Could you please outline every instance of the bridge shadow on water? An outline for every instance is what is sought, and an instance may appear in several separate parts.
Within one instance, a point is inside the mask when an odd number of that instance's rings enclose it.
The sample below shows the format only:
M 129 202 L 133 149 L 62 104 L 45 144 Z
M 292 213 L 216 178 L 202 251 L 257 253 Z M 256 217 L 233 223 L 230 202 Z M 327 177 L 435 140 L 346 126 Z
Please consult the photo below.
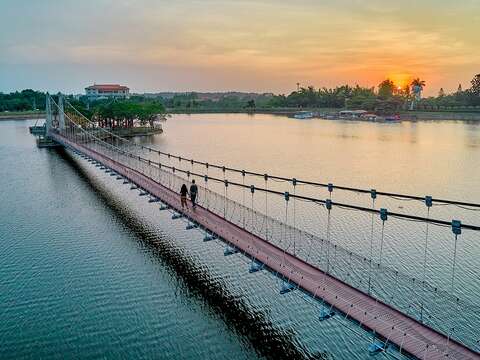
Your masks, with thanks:
M 248 303 L 232 293 L 206 271 L 204 266 L 196 264 L 179 248 L 173 244 L 170 236 L 159 234 L 157 229 L 143 220 L 126 206 L 124 202 L 107 189 L 78 164 L 76 160 L 64 149 L 56 149 L 51 151 L 56 153 L 75 171 L 79 174 L 80 179 L 90 186 L 101 199 L 106 208 L 116 216 L 122 219 L 122 222 L 150 252 L 168 271 L 177 282 L 180 292 L 188 299 L 193 298 L 202 302 L 206 305 L 211 316 L 220 318 L 232 332 L 236 333 L 241 339 L 248 341 L 259 356 L 270 359 L 322 359 L 333 358 L 330 354 L 318 352 L 313 353 L 300 344 L 292 330 L 276 328 L 263 312 L 254 309 Z

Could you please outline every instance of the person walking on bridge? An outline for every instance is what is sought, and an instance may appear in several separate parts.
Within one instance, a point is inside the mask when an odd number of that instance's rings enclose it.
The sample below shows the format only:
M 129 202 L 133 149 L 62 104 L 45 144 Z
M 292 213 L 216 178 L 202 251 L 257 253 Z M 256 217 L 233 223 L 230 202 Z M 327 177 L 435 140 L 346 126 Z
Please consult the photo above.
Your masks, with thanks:
M 196 205 L 196 199 L 198 192 L 198 188 L 196 184 L 194 178 L 190 187 L 190 196 L 192 204 L 193 209 L 195 209 Z
M 184 209 L 186 205 L 187 207 L 187 198 L 188 190 L 186 184 L 183 184 L 180 191 L 181 199 L 181 201 L 182 209 Z

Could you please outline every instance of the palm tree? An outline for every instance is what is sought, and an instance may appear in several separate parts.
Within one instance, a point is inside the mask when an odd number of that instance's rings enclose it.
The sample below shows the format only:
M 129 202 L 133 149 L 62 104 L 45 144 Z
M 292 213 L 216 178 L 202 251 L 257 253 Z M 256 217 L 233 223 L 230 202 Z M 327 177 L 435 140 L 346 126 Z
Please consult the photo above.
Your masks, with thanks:
M 415 100 L 419 101 L 421 98 L 421 93 L 426 84 L 427 83 L 423 80 L 420 80 L 420 78 L 416 78 L 411 82 L 412 90 L 414 97 L 411 103 L 410 110 L 413 110 Z
M 417 86 L 421 89 L 419 90 L 422 91 L 426 84 L 427 83 L 423 80 L 420 80 L 420 78 L 418 78 L 414 79 L 411 83 L 411 86 Z

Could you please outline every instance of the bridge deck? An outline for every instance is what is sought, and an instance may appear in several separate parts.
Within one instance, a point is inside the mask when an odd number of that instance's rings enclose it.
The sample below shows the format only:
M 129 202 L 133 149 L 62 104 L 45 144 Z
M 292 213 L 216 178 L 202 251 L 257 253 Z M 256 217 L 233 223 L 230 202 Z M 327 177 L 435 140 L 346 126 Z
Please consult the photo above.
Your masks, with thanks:
M 223 239 L 245 253 L 263 263 L 275 272 L 286 278 L 304 291 L 316 297 L 320 297 L 350 318 L 355 320 L 363 326 L 372 330 L 379 336 L 401 348 L 402 352 L 408 353 L 422 359 L 442 359 L 446 357 L 454 359 L 480 359 L 480 354 L 453 340 L 448 340 L 446 336 L 430 328 L 386 304 L 376 300 L 368 295 L 329 275 L 308 263 L 288 253 L 284 253 L 282 249 L 258 237 L 198 205 L 195 211 L 188 209 L 185 214 L 205 228 L 217 234 Z M 137 171 L 132 169 L 88 148 L 70 141 L 58 134 L 53 134 L 55 140 L 73 148 L 102 163 L 127 178 L 176 210 L 181 210 L 180 196 L 174 192 Z

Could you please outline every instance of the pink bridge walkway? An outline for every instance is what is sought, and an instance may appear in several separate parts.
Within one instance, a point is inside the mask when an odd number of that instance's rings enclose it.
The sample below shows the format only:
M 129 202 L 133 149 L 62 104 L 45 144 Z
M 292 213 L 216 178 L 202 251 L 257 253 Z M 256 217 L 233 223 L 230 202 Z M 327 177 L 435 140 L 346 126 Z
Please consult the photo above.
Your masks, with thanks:
M 201 206 L 197 206 L 196 211 L 186 210 L 185 215 L 204 228 L 218 235 L 221 239 L 262 264 L 285 279 L 291 284 L 316 298 L 320 298 L 341 312 L 344 317 L 355 320 L 363 327 L 373 331 L 388 344 L 394 344 L 403 353 L 407 353 L 421 359 L 480 359 L 480 354 L 468 348 L 386 304 L 351 286 L 327 274 L 320 269 L 298 258 L 267 241 L 245 230 Z M 74 142 L 55 132 L 51 137 L 57 142 L 73 149 L 101 163 L 158 198 L 173 209 L 181 212 L 181 207 L 179 195 L 145 175 L 83 145 Z

